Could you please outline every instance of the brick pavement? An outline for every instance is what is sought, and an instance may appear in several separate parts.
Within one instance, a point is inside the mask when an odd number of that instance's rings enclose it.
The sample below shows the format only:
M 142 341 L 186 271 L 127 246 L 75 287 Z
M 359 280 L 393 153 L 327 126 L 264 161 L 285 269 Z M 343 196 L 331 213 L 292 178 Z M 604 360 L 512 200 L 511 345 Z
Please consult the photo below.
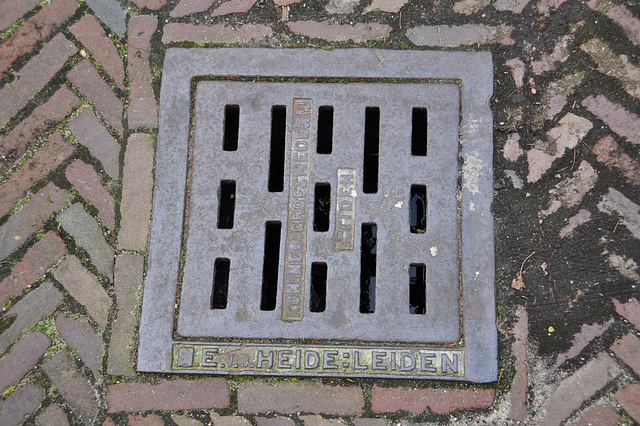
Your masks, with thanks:
M 3 0 L 0 4 L 0 379 L 0 424 L 227 424 L 288 425 L 456 423 L 605 424 L 640 421 L 640 294 L 640 135 L 640 8 L 632 2 L 539 0 L 457 0 L 445 2 L 329 0 L 316 2 L 297 0 L 57 0 L 47 1 Z M 288 380 L 148 375 L 135 373 L 137 330 L 150 224 L 158 91 L 163 53 L 167 46 L 214 46 L 222 45 L 324 48 L 356 46 L 488 50 L 494 53 L 496 271 L 501 355 L 499 383 L 487 385 L 375 380 Z

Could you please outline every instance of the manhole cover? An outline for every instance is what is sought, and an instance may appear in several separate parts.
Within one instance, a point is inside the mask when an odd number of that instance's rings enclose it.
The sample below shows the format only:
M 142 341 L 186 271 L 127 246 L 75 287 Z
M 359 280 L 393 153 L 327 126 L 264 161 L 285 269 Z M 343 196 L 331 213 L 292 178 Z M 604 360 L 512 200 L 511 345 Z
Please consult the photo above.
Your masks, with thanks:
M 497 379 L 492 216 L 492 120 L 488 104 L 492 91 L 492 63 L 488 53 L 406 52 L 355 49 L 332 51 L 256 49 L 167 49 L 162 83 L 160 129 L 157 145 L 153 224 L 141 323 L 138 370 L 186 373 L 429 378 L 485 382 Z

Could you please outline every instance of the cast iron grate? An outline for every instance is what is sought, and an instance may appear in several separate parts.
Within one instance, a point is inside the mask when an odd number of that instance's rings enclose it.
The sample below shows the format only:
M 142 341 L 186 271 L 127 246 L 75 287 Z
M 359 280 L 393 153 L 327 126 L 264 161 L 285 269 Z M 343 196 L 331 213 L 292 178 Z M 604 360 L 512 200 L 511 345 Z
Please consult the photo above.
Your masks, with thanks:
M 483 381 L 496 380 L 497 363 L 493 283 L 493 253 L 491 204 L 491 115 L 487 104 L 492 91 L 491 58 L 487 53 L 407 52 L 360 50 L 323 52 L 260 49 L 168 49 L 161 91 L 161 116 L 157 150 L 153 224 L 140 334 L 139 367 L 141 371 L 370 377 L 414 377 Z

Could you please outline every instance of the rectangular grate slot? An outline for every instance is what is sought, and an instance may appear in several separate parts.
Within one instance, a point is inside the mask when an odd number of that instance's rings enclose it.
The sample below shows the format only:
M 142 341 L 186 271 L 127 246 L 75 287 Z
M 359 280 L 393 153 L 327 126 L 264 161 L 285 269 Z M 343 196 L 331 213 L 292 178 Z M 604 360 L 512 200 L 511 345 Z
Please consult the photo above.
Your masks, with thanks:
M 428 121 L 427 109 L 414 107 L 412 111 L 412 127 L 411 150 L 411 154 L 415 156 L 426 156 L 427 154 Z
M 232 180 L 222 180 L 220 184 L 219 197 L 218 226 L 219 229 L 232 229 L 234 221 L 235 202 L 236 182 Z
M 427 202 L 426 185 L 411 185 L 410 214 L 410 233 L 426 233 L 427 217 Z
M 224 122 L 223 147 L 224 151 L 236 151 L 238 147 L 239 123 L 239 105 L 225 105 Z
M 377 236 L 377 227 L 375 223 L 362 223 L 361 248 L 361 264 L 360 287 L 360 313 L 370 314 L 375 312 L 376 273 L 376 258 Z
M 286 107 L 282 105 L 276 105 L 272 107 L 271 128 L 270 163 L 269 171 L 268 188 L 269 192 L 282 192 L 284 187 L 284 174 L 285 152 L 286 124 Z
M 334 111 L 333 106 L 320 106 L 318 113 L 317 147 L 317 153 L 322 154 L 332 154 L 333 138 L 333 123 Z
M 422 315 L 426 313 L 426 268 L 425 264 L 411 264 L 409 270 L 409 310 L 410 314 L 415 314 Z
M 331 187 L 329 183 L 316 183 L 315 187 L 314 204 L 314 216 L 313 229 L 317 232 L 326 232 L 329 230 L 331 206 Z
M 265 244 L 263 268 L 263 273 L 261 302 L 260 309 L 264 311 L 273 311 L 276 305 L 278 278 L 281 231 L 281 222 L 277 221 L 267 221 L 265 229 Z
M 323 262 L 313 262 L 311 266 L 311 283 L 310 302 L 309 311 L 319 313 L 324 312 L 326 307 L 326 296 L 327 274 L 327 264 Z
M 377 107 L 367 107 L 365 111 L 365 126 L 363 174 L 363 193 L 377 193 L 378 189 L 378 173 L 379 141 L 380 119 L 380 109 Z
M 214 267 L 213 284 L 211 302 L 211 309 L 226 309 L 227 304 L 228 290 L 230 263 L 230 259 L 226 258 L 217 258 L 214 263 Z

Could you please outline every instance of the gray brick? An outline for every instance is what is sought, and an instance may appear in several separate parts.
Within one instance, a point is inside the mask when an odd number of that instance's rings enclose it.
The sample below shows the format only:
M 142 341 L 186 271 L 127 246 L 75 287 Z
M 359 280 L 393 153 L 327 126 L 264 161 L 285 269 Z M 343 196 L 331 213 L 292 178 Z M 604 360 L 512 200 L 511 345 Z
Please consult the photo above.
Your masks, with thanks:
M 87 5 L 99 16 L 102 21 L 114 31 L 117 35 L 121 37 L 125 34 L 126 28 L 125 22 L 126 18 L 126 13 L 116 0 L 86 0 Z
M 34 332 L 26 335 L 15 344 L 4 358 L 0 359 L 0 394 L 4 392 L 9 386 L 19 382 L 35 365 L 39 359 L 46 351 L 52 342 L 45 334 L 38 332 Z
M 421 46 L 448 47 L 457 47 L 466 45 L 487 44 L 497 43 L 506 44 L 513 44 L 514 42 L 510 37 L 513 28 L 504 25 L 500 26 L 490 26 L 478 24 L 465 24 L 458 26 L 443 25 L 435 26 L 420 26 L 411 28 L 407 30 L 406 34 L 410 41 L 416 45 Z
M 15 425 L 22 424 L 25 418 L 38 409 L 44 398 L 44 392 L 42 388 L 32 384 L 29 384 L 20 388 L 10 395 L 4 400 L 0 402 L 0 425 Z
M 79 318 L 76 319 L 67 317 L 63 314 L 59 314 L 56 320 L 56 327 L 61 336 L 72 349 L 78 354 L 85 364 L 93 373 L 95 378 L 98 378 L 102 369 L 102 361 L 104 354 L 104 344 L 100 336 L 95 333 L 92 328 L 86 320 Z

